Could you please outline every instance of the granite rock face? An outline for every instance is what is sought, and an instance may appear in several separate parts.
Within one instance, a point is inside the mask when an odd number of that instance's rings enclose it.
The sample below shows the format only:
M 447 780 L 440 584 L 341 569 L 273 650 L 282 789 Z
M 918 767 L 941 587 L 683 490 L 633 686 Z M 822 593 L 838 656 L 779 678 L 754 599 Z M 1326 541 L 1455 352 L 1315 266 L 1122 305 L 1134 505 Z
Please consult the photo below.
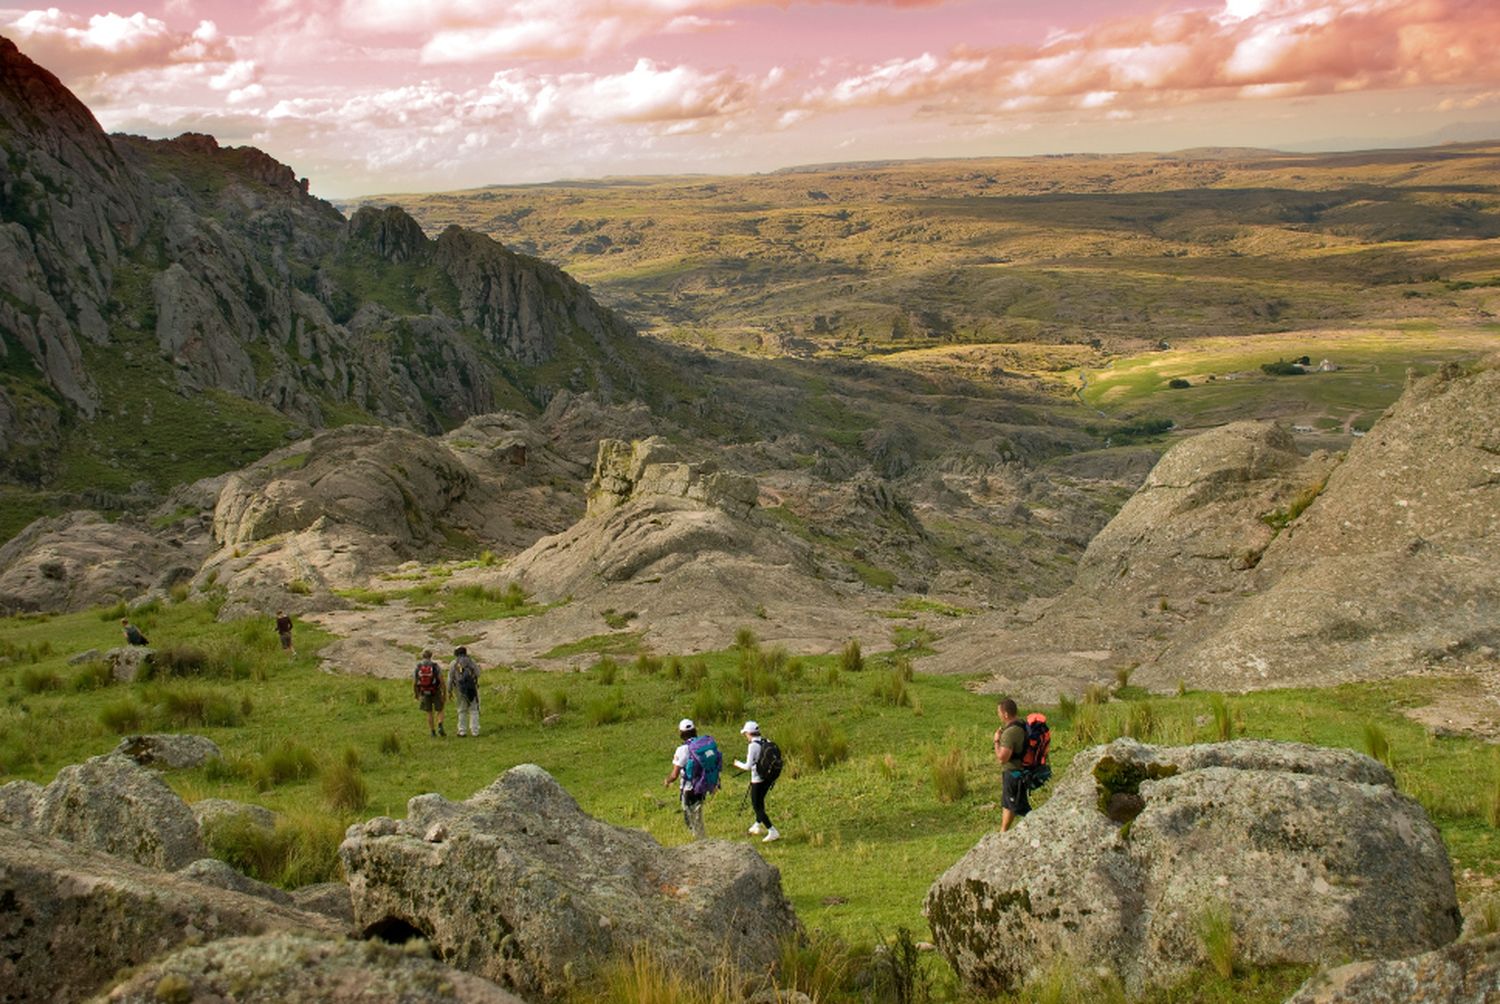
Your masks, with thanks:
M 123 968 L 141 964 L 177 946 L 226 937 L 284 931 L 327 937 L 337 936 L 343 929 L 330 919 L 139 865 L 128 860 L 17 828 L 0 827 L 0 901 L 7 905 L 0 913 L 0 1002 L 80 1000 L 99 990 Z
M 217 744 L 207 737 L 187 734 L 164 733 L 125 736 L 111 754 L 124 757 L 142 766 L 168 770 L 191 769 L 202 765 L 209 760 L 222 758 L 222 753 Z
M 1500 998 L 1500 935 L 1490 935 L 1485 938 L 1455 943 L 1435 951 L 1397 960 L 1359 962 L 1339 967 L 1311 978 L 1285 1004 L 1491 1004 Z
M 381 943 L 331 940 L 279 932 L 256 937 L 226 938 L 204 946 L 186 948 L 145 966 L 112 989 L 92 999 L 95 1004 L 160 1004 L 164 1001 L 234 1001 L 240 1004 L 362 1004 L 373 1001 L 407 1004 L 450 1001 L 454 1004 L 525 1004 L 519 998 L 478 977 L 456 971 L 429 958 Z
M 124 757 L 106 756 L 63 768 L 36 798 L 28 828 L 45 835 L 83 845 L 151 867 L 168 871 L 178 869 L 205 856 L 193 810 L 152 771 Z
M 936 942 L 967 984 L 983 991 L 1018 987 L 1061 955 L 1078 965 L 1107 966 L 1135 988 L 1170 982 L 1203 961 L 1197 925 L 1207 910 L 1228 909 L 1240 957 L 1251 966 L 1393 957 L 1452 942 L 1460 924 L 1449 858 L 1437 832 L 1418 803 L 1396 791 L 1389 771 L 1372 759 L 1350 752 L 1259 740 L 1166 749 L 1120 740 L 1078 754 L 1048 801 L 1005 834 L 990 833 L 932 886 L 925 904 Z
M 775 870 L 748 846 L 712 840 L 665 849 L 644 833 L 592 820 L 546 772 L 533 765 L 518 766 L 463 803 L 452 803 L 434 794 L 411 799 L 404 821 L 379 818 L 351 827 L 340 851 L 352 894 L 357 927 L 365 933 L 392 937 L 420 935 L 450 964 L 523 993 L 555 999 L 609 958 L 646 945 L 676 971 L 707 974 L 725 950 L 742 971 L 763 971 L 775 961 L 780 940 L 800 929 Z

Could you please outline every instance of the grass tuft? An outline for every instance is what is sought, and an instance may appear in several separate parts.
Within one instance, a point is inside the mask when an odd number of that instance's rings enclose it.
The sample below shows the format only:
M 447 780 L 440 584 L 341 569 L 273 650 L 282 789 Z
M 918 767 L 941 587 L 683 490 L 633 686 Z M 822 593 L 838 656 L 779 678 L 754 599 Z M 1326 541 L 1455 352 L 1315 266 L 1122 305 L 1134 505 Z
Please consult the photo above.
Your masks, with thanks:
M 947 804 L 959 801 L 968 793 L 964 753 L 961 749 L 953 748 L 935 759 L 932 768 L 933 783 L 939 802 Z

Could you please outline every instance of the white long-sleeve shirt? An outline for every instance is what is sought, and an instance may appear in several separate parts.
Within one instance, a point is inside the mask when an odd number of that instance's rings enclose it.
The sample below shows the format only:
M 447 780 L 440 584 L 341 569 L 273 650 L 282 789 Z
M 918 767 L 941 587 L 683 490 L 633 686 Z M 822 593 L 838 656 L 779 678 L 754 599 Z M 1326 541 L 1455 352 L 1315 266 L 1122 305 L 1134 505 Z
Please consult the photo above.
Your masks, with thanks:
M 759 773 L 758 766 L 762 750 L 762 742 L 761 737 L 756 737 L 750 740 L 745 760 L 735 762 L 735 766 L 742 770 L 749 770 L 751 775 L 751 783 L 759 783 L 763 780 Z

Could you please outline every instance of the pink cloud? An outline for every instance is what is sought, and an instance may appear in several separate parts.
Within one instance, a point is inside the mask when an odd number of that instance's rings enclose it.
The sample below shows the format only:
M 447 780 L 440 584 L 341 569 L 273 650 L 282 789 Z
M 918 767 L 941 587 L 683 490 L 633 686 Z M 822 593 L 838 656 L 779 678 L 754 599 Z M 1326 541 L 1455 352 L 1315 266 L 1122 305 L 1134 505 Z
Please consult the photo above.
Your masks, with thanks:
M 965 51 L 940 59 L 928 56 L 871 67 L 807 92 L 800 105 L 812 110 L 899 104 L 918 99 L 1001 113 L 1023 108 L 1097 108 L 1247 97 L 1276 97 L 1436 85 L 1480 85 L 1500 80 L 1500 5 L 1481 0 L 1229 0 L 1220 11 L 1177 11 L 1152 17 L 1120 19 L 1055 37 L 1036 47 Z
M 10 11 L 2 27 L 32 58 L 65 77 L 108 75 L 186 64 L 218 64 L 235 62 L 234 48 L 212 21 L 201 21 L 190 33 L 171 28 L 165 22 L 138 12 L 129 16 L 107 13 L 85 17 L 50 7 L 48 10 Z

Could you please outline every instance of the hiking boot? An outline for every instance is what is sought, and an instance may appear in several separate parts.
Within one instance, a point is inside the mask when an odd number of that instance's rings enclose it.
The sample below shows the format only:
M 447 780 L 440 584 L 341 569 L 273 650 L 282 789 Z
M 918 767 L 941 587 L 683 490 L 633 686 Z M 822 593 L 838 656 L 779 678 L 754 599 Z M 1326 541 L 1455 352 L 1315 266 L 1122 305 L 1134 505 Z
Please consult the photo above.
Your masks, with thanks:
M 437 733 L 436 730 L 430 730 L 430 733 L 433 738 L 437 737 Z
M 437 731 L 438 735 L 441 736 L 446 737 L 446 733 L 443 726 L 440 724 Z
M 749 835 L 759 835 L 765 832 L 758 821 L 751 825 L 751 826 L 748 830 Z
M 767 830 L 762 842 L 772 842 L 780 839 L 781 835 L 777 829 L 773 826 Z

